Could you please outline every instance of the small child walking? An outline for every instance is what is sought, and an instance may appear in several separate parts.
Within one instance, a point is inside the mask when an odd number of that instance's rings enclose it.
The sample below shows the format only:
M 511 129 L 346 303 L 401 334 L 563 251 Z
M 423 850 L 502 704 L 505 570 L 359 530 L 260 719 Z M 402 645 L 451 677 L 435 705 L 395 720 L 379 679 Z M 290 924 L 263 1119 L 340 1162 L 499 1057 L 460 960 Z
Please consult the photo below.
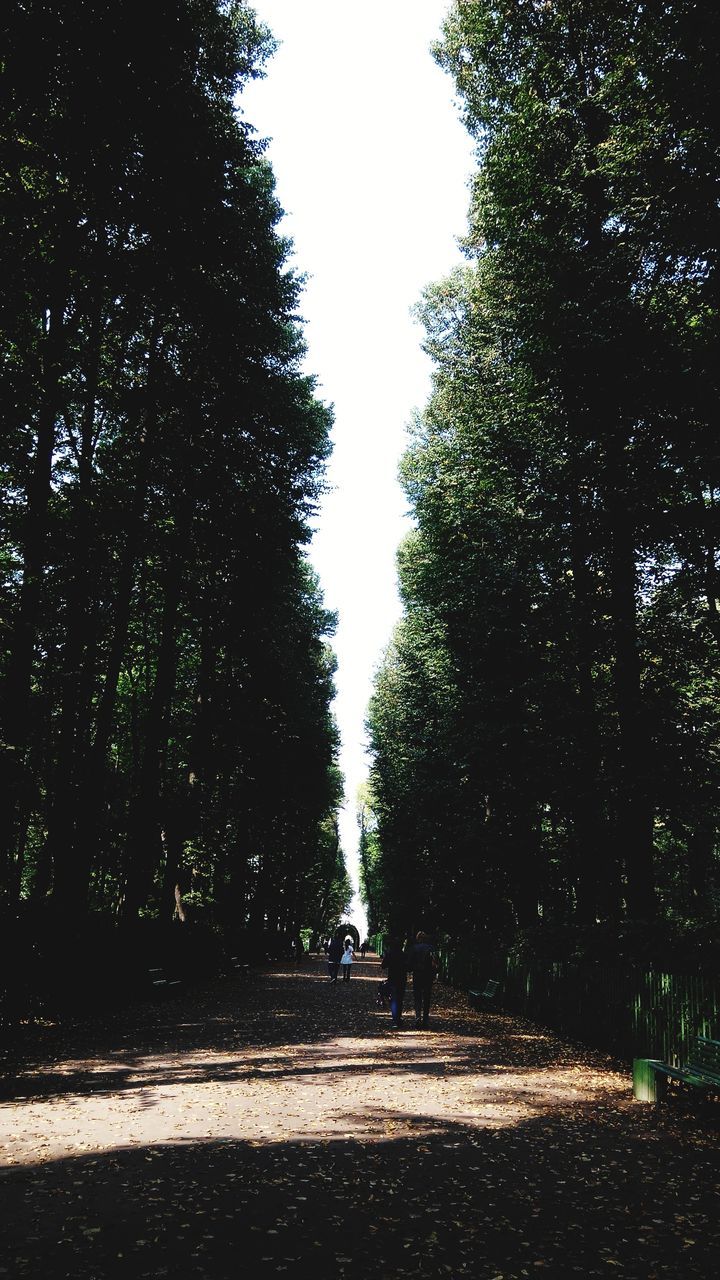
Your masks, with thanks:
M 351 968 L 354 956 L 354 950 L 351 940 L 346 940 L 343 954 L 341 958 L 342 976 L 343 982 L 347 982 L 350 980 Z

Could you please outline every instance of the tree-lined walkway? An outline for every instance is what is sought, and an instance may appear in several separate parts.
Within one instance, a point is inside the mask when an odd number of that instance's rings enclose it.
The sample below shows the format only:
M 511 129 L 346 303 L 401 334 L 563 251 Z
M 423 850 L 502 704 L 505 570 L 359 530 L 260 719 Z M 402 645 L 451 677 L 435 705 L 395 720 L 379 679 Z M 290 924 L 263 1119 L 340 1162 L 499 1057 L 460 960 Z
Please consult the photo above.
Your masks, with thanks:
M 470 1013 L 462 996 L 440 988 L 432 1031 L 391 1033 L 388 1016 L 375 1007 L 376 959 L 356 964 L 350 984 L 331 986 L 319 961 L 301 970 L 274 970 L 205 987 L 155 1009 L 130 1010 L 104 1022 L 47 1034 L 4 1088 L 0 1133 L 3 1145 L 1 1275 L 54 1277 L 267 1275 L 284 1271 L 323 1279 L 351 1269 L 381 1280 L 399 1275 L 498 1277 L 553 1275 L 712 1276 L 720 1258 L 715 1108 L 655 1110 L 632 1101 L 629 1079 L 600 1056 L 571 1046 L 519 1019 Z

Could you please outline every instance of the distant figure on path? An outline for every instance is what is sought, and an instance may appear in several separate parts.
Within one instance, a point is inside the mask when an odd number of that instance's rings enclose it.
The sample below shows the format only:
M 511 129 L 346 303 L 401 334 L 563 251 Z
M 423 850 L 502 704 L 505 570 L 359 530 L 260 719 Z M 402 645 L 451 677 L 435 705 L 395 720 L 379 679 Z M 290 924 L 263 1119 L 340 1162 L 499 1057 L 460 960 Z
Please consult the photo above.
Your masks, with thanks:
M 413 988 L 416 1019 L 415 1028 L 428 1028 L 432 985 L 437 968 L 436 956 L 426 933 L 419 931 L 416 936 L 416 940 L 406 956 L 407 969 L 413 973 Z
M 339 937 L 333 937 L 330 941 L 327 949 L 329 978 L 331 983 L 337 982 L 338 968 L 343 952 L 343 945 Z
M 381 967 L 386 970 L 389 987 L 391 1020 L 393 1029 L 399 1029 L 401 1025 L 404 997 L 406 984 L 407 962 L 402 944 L 397 937 L 390 937 L 386 943 L 381 962 Z
M 346 982 L 350 981 L 351 968 L 354 956 L 354 948 L 350 939 L 346 939 L 345 946 L 341 959 L 341 964 L 343 975 L 343 981 Z
M 361 956 L 364 961 L 366 953 L 368 947 L 368 941 L 364 940 L 361 945 L 360 950 Z

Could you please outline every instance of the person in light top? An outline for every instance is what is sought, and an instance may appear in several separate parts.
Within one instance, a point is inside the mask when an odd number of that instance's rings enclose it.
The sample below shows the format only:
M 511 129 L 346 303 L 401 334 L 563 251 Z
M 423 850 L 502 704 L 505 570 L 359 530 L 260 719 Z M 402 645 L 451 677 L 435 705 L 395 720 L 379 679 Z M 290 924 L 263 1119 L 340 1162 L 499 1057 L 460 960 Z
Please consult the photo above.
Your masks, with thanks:
M 346 938 L 344 950 L 341 959 L 341 963 L 343 982 L 347 982 L 350 980 L 351 968 L 354 956 L 354 950 L 352 942 L 350 938 Z

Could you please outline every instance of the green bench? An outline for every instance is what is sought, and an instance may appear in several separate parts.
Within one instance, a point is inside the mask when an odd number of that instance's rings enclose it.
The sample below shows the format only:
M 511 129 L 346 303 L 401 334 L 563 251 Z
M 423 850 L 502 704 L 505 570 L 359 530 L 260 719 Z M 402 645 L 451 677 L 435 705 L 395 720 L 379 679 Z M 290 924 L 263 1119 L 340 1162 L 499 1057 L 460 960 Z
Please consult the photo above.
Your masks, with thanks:
M 480 990 L 468 990 L 468 999 L 472 1007 L 478 1009 L 485 1003 L 493 999 L 497 992 L 499 987 L 499 982 L 491 979 L 486 982 L 484 989 Z
M 641 1101 L 661 1102 L 667 1095 L 668 1080 L 673 1080 L 708 1092 L 720 1092 L 720 1042 L 704 1036 L 697 1036 L 694 1046 L 686 1063 L 681 1066 L 674 1066 L 655 1059 L 635 1059 L 633 1063 L 633 1095 Z

